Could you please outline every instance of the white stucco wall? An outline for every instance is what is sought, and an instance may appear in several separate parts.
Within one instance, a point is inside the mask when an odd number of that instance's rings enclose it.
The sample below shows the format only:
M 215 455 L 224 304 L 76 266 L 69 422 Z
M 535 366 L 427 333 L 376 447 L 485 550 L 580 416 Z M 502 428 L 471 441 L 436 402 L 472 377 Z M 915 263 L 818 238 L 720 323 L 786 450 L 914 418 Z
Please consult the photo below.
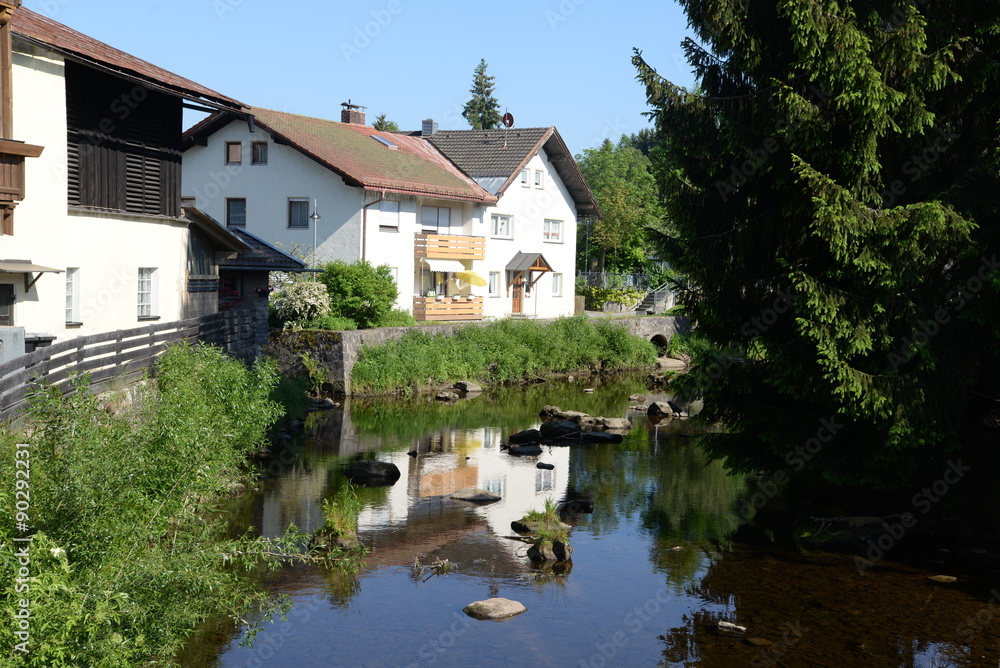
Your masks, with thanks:
M 483 226 L 487 250 L 481 273 L 488 278 L 489 272 L 500 272 L 500 285 L 499 296 L 486 298 L 485 313 L 487 317 L 499 318 L 511 314 L 512 300 L 508 291 L 506 266 L 517 252 L 541 253 L 555 272 L 562 275 L 562 288 L 559 296 L 554 295 L 552 273 L 546 273 L 539 279 L 531 293 L 523 301 L 522 314 L 542 318 L 549 318 L 573 314 L 576 242 L 576 209 L 572 198 L 546 156 L 543 149 L 528 162 L 529 176 L 528 187 L 521 186 L 519 176 L 494 206 L 486 209 Z M 492 214 L 512 215 L 512 239 L 497 238 L 490 235 Z M 562 241 L 557 243 L 544 240 L 543 233 L 545 219 L 562 220 Z M 534 186 L 534 171 L 543 172 L 543 187 L 539 189 Z
M 62 56 L 15 41 L 13 76 L 14 104 L 14 138 L 45 147 L 41 157 L 26 159 L 26 198 L 15 210 L 14 236 L 0 236 L 0 259 L 29 260 L 35 264 L 61 269 L 79 267 L 79 314 L 82 327 L 66 327 L 66 274 L 45 273 L 25 296 L 23 274 L 0 275 L 0 282 L 16 284 L 15 326 L 25 327 L 28 333 L 55 335 L 58 340 L 145 325 L 137 317 L 138 267 L 157 267 L 157 312 L 163 322 L 181 319 L 186 288 L 188 227 L 183 221 L 146 216 L 69 212 L 67 201 L 66 164 L 67 140 L 64 70 Z M 114 110 L 108 109 L 109 116 L 114 120 Z

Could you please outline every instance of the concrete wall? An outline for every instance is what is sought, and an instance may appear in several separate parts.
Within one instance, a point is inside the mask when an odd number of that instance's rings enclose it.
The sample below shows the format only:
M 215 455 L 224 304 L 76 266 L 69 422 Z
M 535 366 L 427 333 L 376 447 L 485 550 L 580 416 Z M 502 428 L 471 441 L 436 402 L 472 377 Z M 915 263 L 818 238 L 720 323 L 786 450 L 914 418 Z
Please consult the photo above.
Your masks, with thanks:
M 486 326 L 488 323 L 464 323 L 432 326 L 385 328 L 340 332 L 311 331 L 297 332 L 274 332 L 263 351 L 265 355 L 276 357 L 281 372 L 295 376 L 306 376 L 307 372 L 301 362 L 302 354 L 307 353 L 326 370 L 325 391 L 332 394 L 351 394 L 350 377 L 361 351 L 366 346 L 379 345 L 391 340 L 398 340 L 410 331 L 415 330 L 432 336 L 440 333 L 451 334 L 466 326 Z M 610 321 L 625 326 L 631 333 L 664 346 L 674 334 L 687 331 L 690 327 L 686 318 L 672 316 L 617 319 Z

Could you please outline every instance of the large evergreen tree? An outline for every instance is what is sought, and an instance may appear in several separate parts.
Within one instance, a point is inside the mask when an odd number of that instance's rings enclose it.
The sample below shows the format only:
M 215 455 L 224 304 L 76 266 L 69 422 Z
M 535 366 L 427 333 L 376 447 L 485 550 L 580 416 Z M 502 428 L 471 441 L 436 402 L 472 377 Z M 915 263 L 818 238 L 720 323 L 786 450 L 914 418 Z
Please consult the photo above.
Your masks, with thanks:
M 634 62 L 647 92 L 659 140 L 675 170 L 658 173 L 675 234 L 663 242 L 671 263 L 691 281 L 682 301 L 703 334 L 726 353 L 702 354 L 681 391 L 705 396 L 707 414 L 726 423 L 734 435 L 714 442 L 716 451 L 744 470 L 775 466 L 820 473 L 829 481 L 891 487 L 942 475 L 944 461 L 968 440 L 970 421 L 977 417 L 968 389 L 999 396 L 997 265 L 1000 193 L 997 156 L 1000 109 L 1000 4 L 992 0 L 680 0 L 698 39 L 683 43 L 703 94 L 693 94 L 665 80 L 636 51 Z
M 493 95 L 494 85 L 494 77 L 486 74 L 487 64 L 484 58 L 475 69 L 472 88 L 470 90 L 472 97 L 466 104 L 461 115 L 470 123 L 473 129 L 493 129 L 499 127 L 501 122 L 501 116 L 497 99 Z

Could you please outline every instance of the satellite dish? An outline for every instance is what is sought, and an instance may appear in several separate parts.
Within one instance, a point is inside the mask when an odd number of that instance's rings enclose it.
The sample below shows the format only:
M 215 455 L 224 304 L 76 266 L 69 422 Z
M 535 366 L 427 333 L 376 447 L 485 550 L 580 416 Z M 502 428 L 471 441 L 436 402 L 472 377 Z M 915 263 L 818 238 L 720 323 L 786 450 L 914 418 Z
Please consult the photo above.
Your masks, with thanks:
M 502 120 L 505 127 L 509 128 L 513 127 L 514 123 L 514 119 L 513 115 L 508 112 L 503 115 Z

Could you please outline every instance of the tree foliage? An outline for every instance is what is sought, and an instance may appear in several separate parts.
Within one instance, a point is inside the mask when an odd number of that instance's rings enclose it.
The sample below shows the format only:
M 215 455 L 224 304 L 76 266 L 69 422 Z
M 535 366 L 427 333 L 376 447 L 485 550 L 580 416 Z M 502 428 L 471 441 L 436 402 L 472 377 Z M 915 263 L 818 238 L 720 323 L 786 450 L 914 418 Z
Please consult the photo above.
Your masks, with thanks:
M 373 267 L 368 261 L 362 260 L 349 264 L 339 260 L 327 264 L 318 278 L 327 288 L 330 298 L 332 315 L 350 318 L 362 329 L 379 326 L 380 320 L 386 318 L 393 309 L 398 295 L 398 289 L 388 266 Z
M 372 125 L 373 129 L 386 132 L 399 132 L 400 130 L 398 124 L 393 121 L 388 121 L 385 114 L 379 114 L 376 118 Z
M 966 389 L 998 394 L 996 272 L 998 188 L 997 121 L 1000 116 L 1000 67 L 997 63 L 1000 5 L 986 1 L 786 0 L 750 3 L 739 0 L 681 0 L 697 39 L 683 43 L 703 94 L 693 94 L 661 78 L 637 51 L 633 60 L 653 111 L 658 141 L 675 169 L 657 174 L 677 237 L 664 239 L 665 254 L 690 282 L 680 299 L 701 332 L 725 353 L 701 355 L 683 391 L 705 396 L 708 413 L 741 435 L 716 442 L 717 451 L 745 470 L 772 465 L 819 471 L 830 481 L 890 487 L 941 474 L 943 462 L 963 442 L 963 420 L 973 418 Z
M 495 77 L 486 74 L 487 64 L 485 59 L 481 59 L 480 64 L 475 68 L 472 88 L 470 90 L 472 97 L 466 104 L 463 110 L 462 115 L 469 123 L 473 129 L 491 129 L 498 128 L 501 123 L 501 115 L 499 111 L 499 103 L 493 95 Z
M 602 217 L 589 224 L 589 239 L 591 263 L 602 271 L 610 267 L 620 271 L 632 271 L 641 268 L 650 255 L 650 230 L 660 229 L 663 213 L 657 195 L 656 184 L 651 171 L 652 163 L 632 142 L 628 136 L 622 136 L 616 145 L 607 139 L 596 149 L 586 149 L 576 159 L 586 180 L 602 210 Z M 581 225 L 578 234 L 588 234 L 587 225 Z M 583 249 L 589 244 L 584 238 Z M 610 263 L 607 256 L 612 255 Z

